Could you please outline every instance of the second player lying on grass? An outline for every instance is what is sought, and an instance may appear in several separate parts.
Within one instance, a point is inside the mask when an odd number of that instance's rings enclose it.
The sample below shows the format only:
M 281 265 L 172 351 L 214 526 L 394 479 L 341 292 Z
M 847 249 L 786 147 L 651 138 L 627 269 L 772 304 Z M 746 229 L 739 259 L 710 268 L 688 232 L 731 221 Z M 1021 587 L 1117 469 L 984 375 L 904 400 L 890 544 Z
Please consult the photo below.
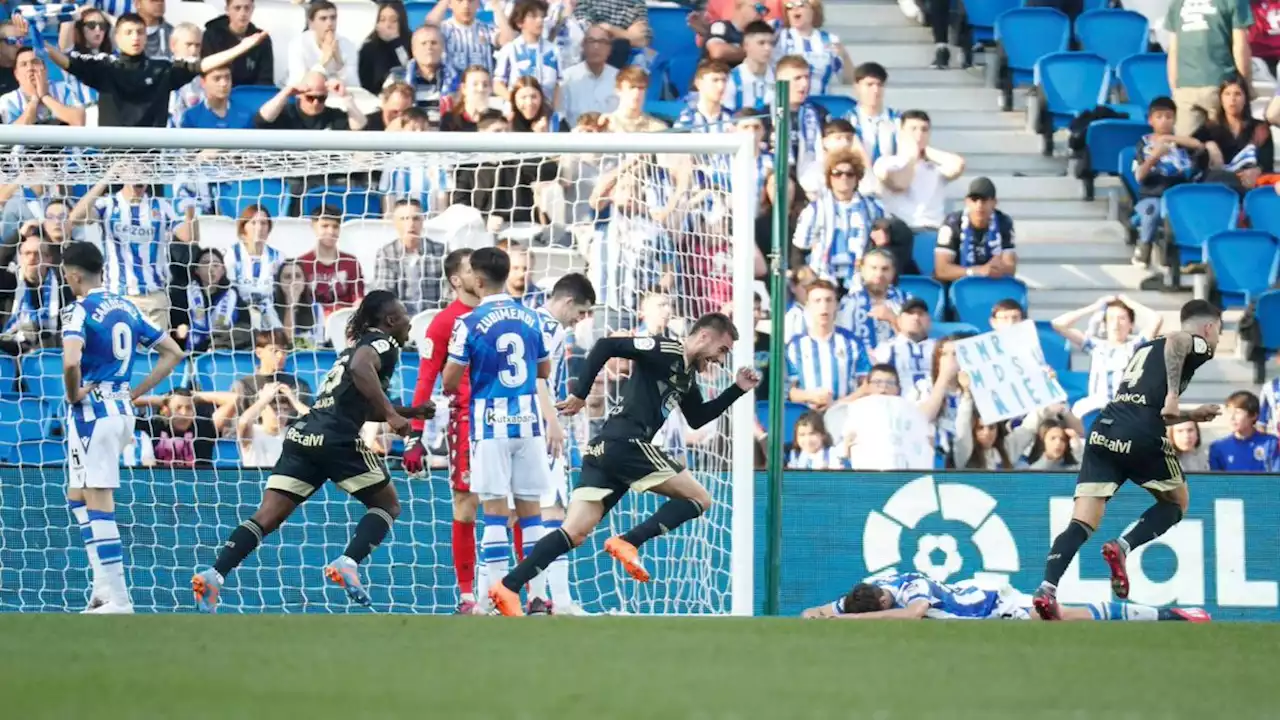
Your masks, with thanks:
M 954 584 L 939 583 L 919 573 L 903 573 L 858 583 L 844 596 L 831 603 L 806 609 L 801 616 L 809 618 L 868 619 L 927 619 L 979 620 L 987 619 L 1040 620 L 1034 609 L 1032 596 L 1007 586 L 997 590 L 986 589 L 970 581 Z M 1207 622 L 1211 619 L 1204 610 L 1197 608 L 1160 608 L 1125 602 L 1103 601 L 1074 607 L 1063 607 L 1061 619 L 1080 621 L 1174 621 Z

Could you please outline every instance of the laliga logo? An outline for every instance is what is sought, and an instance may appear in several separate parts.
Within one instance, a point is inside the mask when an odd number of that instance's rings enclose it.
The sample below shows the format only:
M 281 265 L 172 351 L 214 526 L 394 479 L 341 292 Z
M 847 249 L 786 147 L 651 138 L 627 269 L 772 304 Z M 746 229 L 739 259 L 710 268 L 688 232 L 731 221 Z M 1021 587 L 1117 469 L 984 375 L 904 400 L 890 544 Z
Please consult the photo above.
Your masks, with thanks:
M 864 527 L 863 540 L 864 563 L 869 575 L 896 573 L 902 560 L 900 543 L 903 529 L 913 530 L 932 515 L 940 514 L 942 520 L 962 523 L 970 528 L 969 542 L 978 549 L 981 559 L 981 572 L 974 572 L 974 580 L 1008 583 L 1008 575 L 1019 570 L 1018 549 L 1009 528 L 994 511 L 997 503 L 994 498 L 976 487 L 955 482 L 936 483 L 932 476 L 922 476 L 902 486 L 887 501 L 881 511 L 869 513 Z M 925 534 L 919 537 L 911 562 L 915 569 L 937 582 L 944 582 L 962 569 L 964 562 L 957 539 L 949 534 Z M 943 559 L 940 563 L 934 560 L 940 554 Z

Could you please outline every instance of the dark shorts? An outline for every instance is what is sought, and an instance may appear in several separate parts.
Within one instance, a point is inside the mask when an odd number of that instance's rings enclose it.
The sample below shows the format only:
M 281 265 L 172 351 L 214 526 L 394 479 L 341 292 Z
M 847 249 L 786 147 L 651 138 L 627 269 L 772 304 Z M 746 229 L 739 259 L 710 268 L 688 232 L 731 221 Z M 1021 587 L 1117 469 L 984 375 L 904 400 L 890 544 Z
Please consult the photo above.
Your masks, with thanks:
M 302 443 L 286 437 L 281 455 L 268 479 L 267 488 L 287 494 L 299 502 L 304 501 L 329 480 L 333 480 L 341 489 L 363 501 L 380 490 L 389 483 L 390 477 L 384 461 L 361 441 L 331 442 L 328 437 L 322 442 L 316 442 L 320 435 L 301 433 Z
M 611 509 L 630 488 L 640 492 L 651 490 L 684 470 L 684 466 L 671 458 L 662 450 L 652 444 L 634 440 L 598 440 L 584 448 L 581 471 L 571 498 L 603 503 Z
M 1101 419 L 1088 432 L 1075 493 L 1075 497 L 1095 497 L 1110 498 L 1124 482 L 1130 481 L 1150 491 L 1170 491 L 1184 484 L 1185 480 L 1175 449 L 1165 436 L 1152 434 L 1149 430 L 1136 433 L 1114 423 L 1108 425 Z

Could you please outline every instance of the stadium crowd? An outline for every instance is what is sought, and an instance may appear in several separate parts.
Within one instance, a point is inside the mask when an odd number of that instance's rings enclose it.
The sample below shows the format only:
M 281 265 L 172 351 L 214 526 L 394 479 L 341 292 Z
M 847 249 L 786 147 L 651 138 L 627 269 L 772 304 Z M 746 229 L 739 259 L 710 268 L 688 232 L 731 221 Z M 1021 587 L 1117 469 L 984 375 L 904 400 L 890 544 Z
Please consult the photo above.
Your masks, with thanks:
M 768 369 L 766 324 L 756 338 L 760 369 L 786 373 L 794 442 L 788 465 L 795 468 L 885 468 L 869 409 L 891 397 L 909 422 L 902 436 L 937 448 L 931 464 L 972 469 L 1074 468 L 1088 417 L 1113 393 L 1136 345 L 1159 330 L 1158 314 L 1121 295 L 1054 319 L 1053 328 L 1092 358 L 1088 390 L 1073 406 L 1054 406 L 1008 423 L 982 424 L 955 356 L 954 341 L 977 328 L 956 323 L 944 290 L 960 280 L 1013 278 L 1018 269 L 1014 219 L 998 208 L 998 188 L 986 177 L 971 181 L 961 209 L 948 213 L 947 187 L 965 172 L 964 155 L 933 145 L 928 113 L 884 104 L 889 72 L 872 58 L 854 59 L 824 24 L 822 0 L 713 2 L 688 16 L 701 48 L 688 67 L 661 63 L 641 0 L 442 1 L 412 24 L 405 4 L 379 1 L 374 24 L 359 47 L 339 30 L 345 6 L 317 0 L 295 10 L 303 32 L 269 35 L 256 25 L 254 0 L 227 0 L 225 13 L 201 25 L 166 20 L 166 0 L 104 0 L 70 10 L 18 12 L 0 27 L 0 117 L 7 124 L 409 132 L 737 132 L 757 138 L 755 276 L 767 278 L 775 153 L 789 153 L 791 301 L 785 321 L 786 367 Z M 618 155 L 437 163 L 399 159 L 377 171 L 285 177 L 278 187 L 192 181 L 161 186 L 137 181 L 145 160 L 114 165 L 95 185 L 75 187 L 17 182 L 0 187 L 0 350 L 18 357 L 57 345 L 60 309 L 70 301 L 57 269 L 58 245 L 69 238 L 92 238 L 106 250 L 108 286 L 129 297 L 194 354 L 228 350 L 254 354 L 253 369 L 232 382 L 199 378 L 140 404 L 155 411 L 138 423 L 137 464 L 212 464 L 220 439 L 233 439 L 244 465 L 271 465 L 285 422 L 305 411 L 314 387 L 288 369 L 291 355 L 333 345 L 341 318 L 371 288 L 393 289 L 422 323 L 460 292 L 466 278 L 444 273 L 446 246 L 428 227 L 442 219 L 472 225 L 513 254 L 510 294 L 535 307 L 558 272 L 586 267 L 603 307 L 576 331 L 572 347 L 579 356 L 601 333 L 672 334 L 731 298 L 728 181 L 717 159 Z M 1223 82 L 1221 123 L 1182 132 L 1181 101 L 1153 101 L 1140 180 L 1230 169 L 1239 153 L 1212 132 L 1252 137 L 1248 106 Z M 685 428 L 676 413 L 661 440 L 676 456 L 722 455 L 723 432 Z M 1242 418 L 1233 440 L 1254 455 L 1248 430 L 1260 417 L 1274 432 L 1275 392 L 1263 398 L 1237 393 L 1230 402 Z M 790 81 L 791 148 L 773 148 L 768 120 L 774 79 Z M 1171 427 L 1170 438 L 1191 467 L 1243 468 L 1202 448 L 1197 427 Z M 1025 296 L 994 303 L 988 323 L 997 330 L 1027 318 Z M 1234 171 L 1241 184 L 1271 169 L 1270 133 L 1249 168 Z M 1145 203 L 1137 260 L 1146 263 L 1158 203 Z M 931 277 L 922 277 L 915 244 L 935 240 Z M 826 96 L 837 82 L 853 83 L 852 110 Z M 605 396 L 627 369 L 616 365 L 600 383 Z M 287 68 L 278 72 L 274 44 L 286 45 Z M 392 443 L 375 432 L 370 441 L 386 453 Z M 212 238 L 220 217 L 234 233 Z M 767 320 L 768 303 L 758 296 L 758 321 Z M 1280 462 L 1271 437 L 1266 466 Z

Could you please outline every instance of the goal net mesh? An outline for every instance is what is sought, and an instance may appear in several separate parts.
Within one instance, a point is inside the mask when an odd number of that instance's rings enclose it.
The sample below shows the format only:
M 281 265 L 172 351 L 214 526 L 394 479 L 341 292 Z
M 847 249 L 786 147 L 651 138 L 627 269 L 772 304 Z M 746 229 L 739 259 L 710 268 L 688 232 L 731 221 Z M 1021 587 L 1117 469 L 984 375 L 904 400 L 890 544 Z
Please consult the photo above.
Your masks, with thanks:
M 89 584 L 87 556 L 66 504 L 66 418 L 58 327 L 57 245 L 71 238 L 97 242 L 108 259 L 108 282 L 156 267 L 166 282 L 167 317 L 191 356 L 137 411 L 137 433 L 122 462 L 116 500 L 132 597 L 137 610 L 162 612 L 189 609 L 192 569 L 209 566 L 230 530 L 255 510 L 263 492 L 277 426 L 301 412 L 285 394 L 273 394 L 256 420 L 241 423 L 272 380 L 297 387 L 296 402 L 306 406 L 340 350 L 342 302 L 378 286 L 398 292 L 414 315 L 414 337 L 420 338 L 432 313 L 453 299 L 439 262 L 445 251 L 507 240 L 527 249 L 529 303 L 568 271 L 586 272 L 599 295 L 593 316 L 573 329 L 569 369 L 572 377 L 595 338 L 613 334 L 664 333 L 680 338 L 700 313 L 730 309 L 733 288 L 727 156 L 594 154 L 146 150 L 46 147 L 9 148 L 0 157 L 1 189 L 22 240 L 11 260 L 25 294 L 0 321 L 0 586 L 0 610 L 75 611 L 85 607 Z M 697 432 L 682 425 L 678 413 L 655 439 L 709 488 L 716 503 L 706 517 L 653 541 L 642 549 L 655 580 L 644 586 L 629 580 L 602 551 L 604 538 L 627 530 L 656 509 L 661 497 L 631 494 L 571 560 L 571 586 L 577 603 L 590 612 L 716 614 L 730 612 L 733 423 L 728 415 Z M 447 405 L 438 386 L 433 394 L 441 415 L 424 433 L 430 450 L 428 478 L 409 479 L 399 464 L 401 442 L 373 425 L 365 437 L 386 459 L 404 509 L 391 535 L 363 566 L 377 611 L 447 613 L 458 603 L 451 551 L 452 511 L 444 428 Z M 314 495 L 229 578 L 219 605 L 223 612 L 354 612 L 341 590 L 325 585 L 320 568 L 341 553 L 364 508 L 331 484 Z M 616 406 L 625 366 L 614 364 L 604 371 L 586 411 L 567 425 L 574 468 L 588 437 Z M 296 259 L 326 244 L 312 216 L 337 216 L 337 249 L 354 257 L 354 265 L 317 263 L 304 280 Z M 417 347 L 405 350 L 390 393 L 395 401 L 410 402 L 419 373 Z M 275 329 L 287 336 L 287 355 L 254 348 L 258 332 Z M 426 261 L 388 252 L 407 235 L 425 239 Z M 729 367 L 702 374 L 703 396 L 712 396 L 732 382 Z M 397 222 L 397 202 L 407 198 L 422 209 L 420 233 L 412 209 Z M 148 371 L 152 358 L 140 354 L 134 368 L 135 383 Z M 148 255 L 153 232 L 161 239 L 158 255 Z

